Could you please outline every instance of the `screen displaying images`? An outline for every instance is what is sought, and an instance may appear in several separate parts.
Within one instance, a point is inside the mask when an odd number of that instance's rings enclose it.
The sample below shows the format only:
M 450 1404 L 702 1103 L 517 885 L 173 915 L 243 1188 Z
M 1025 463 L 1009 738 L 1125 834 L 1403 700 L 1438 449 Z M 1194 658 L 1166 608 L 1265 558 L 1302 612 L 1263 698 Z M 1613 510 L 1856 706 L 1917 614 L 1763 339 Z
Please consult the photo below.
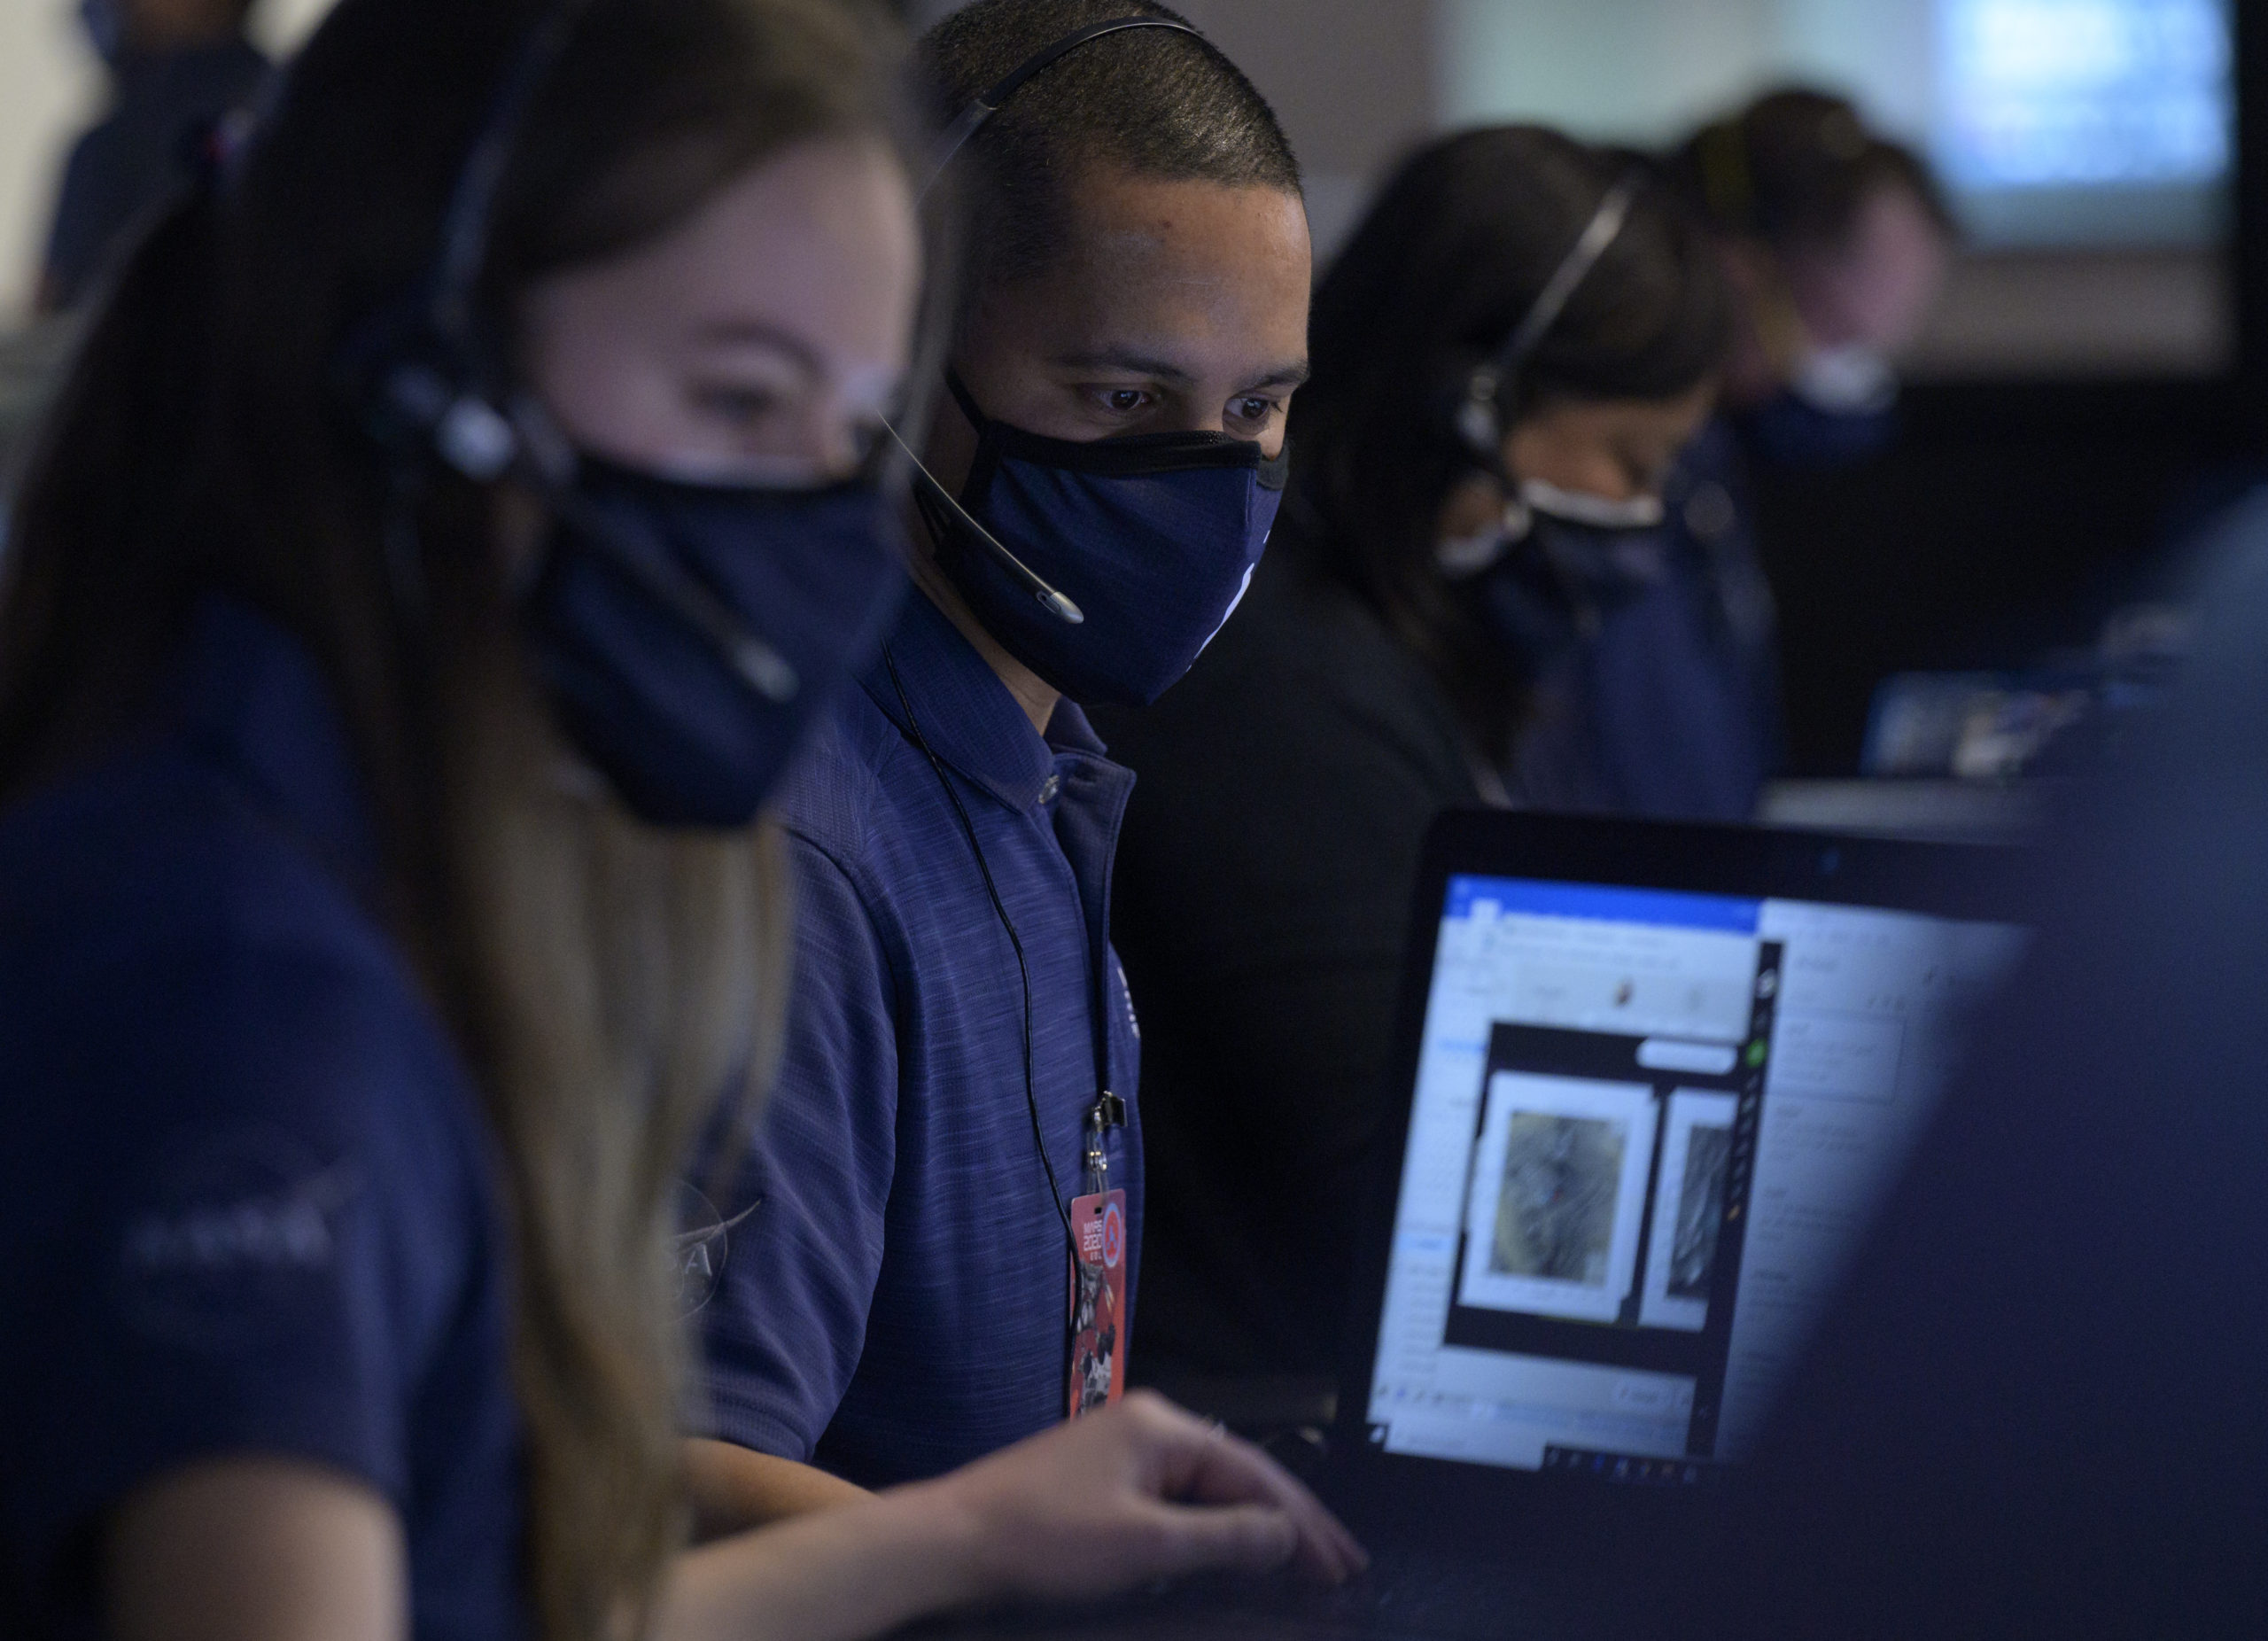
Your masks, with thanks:
M 1373 1437 L 1387 1450 L 1551 1470 L 1722 1459 L 1744 1450 L 1854 1239 L 1930 1110 L 1951 1058 L 1959 1016 L 2018 953 L 2020 930 L 1865 908 L 1516 880 L 1453 878 L 1435 953 L 1369 1410 Z
M 1537 1076 L 1503 1069 L 1488 1079 L 1467 1223 L 1459 1303 L 1492 1309 L 1612 1321 L 1626 1306 L 1633 1290 L 1656 1120 L 1651 1092 L 1645 1085 Z

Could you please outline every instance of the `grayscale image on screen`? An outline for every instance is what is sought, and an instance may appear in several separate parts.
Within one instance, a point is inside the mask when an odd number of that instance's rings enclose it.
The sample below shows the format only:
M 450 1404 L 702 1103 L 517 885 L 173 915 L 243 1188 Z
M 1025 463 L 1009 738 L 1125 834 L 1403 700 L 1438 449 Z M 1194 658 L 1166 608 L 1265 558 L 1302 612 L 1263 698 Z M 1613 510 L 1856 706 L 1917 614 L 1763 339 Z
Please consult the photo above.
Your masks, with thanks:
M 1674 1297 L 1707 1300 L 1713 1282 L 1732 1135 L 1730 1127 L 1695 1126 L 1689 1138 L 1670 1264 L 1667 1293 Z
M 1520 1111 L 1511 1116 L 1490 1263 L 1495 1273 L 1603 1285 L 1607 1279 L 1627 1141 L 1624 1125 L 1612 1121 Z

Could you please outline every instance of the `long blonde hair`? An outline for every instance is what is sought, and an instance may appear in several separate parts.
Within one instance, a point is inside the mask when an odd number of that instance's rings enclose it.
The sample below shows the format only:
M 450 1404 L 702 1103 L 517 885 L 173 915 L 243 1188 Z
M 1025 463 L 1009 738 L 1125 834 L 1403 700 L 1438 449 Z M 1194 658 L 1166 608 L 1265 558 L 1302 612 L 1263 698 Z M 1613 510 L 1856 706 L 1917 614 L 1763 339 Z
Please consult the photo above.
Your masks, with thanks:
M 248 599 L 305 643 L 325 673 L 353 741 L 386 865 L 380 911 L 466 1056 L 499 1142 L 517 1282 L 515 1371 L 529 1459 L 528 1586 L 542 1633 L 556 1641 L 609 1641 L 640 1627 L 680 1524 L 676 1419 L 682 1341 L 664 1250 L 674 1184 L 691 1140 L 725 1098 L 750 1098 L 766 1069 L 784 992 L 787 906 L 780 842 L 767 830 L 704 836 L 643 828 L 571 771 L 517 655 L 512 605 L 497 564 L 493 495 L 462 479 L 437 476 L 406 500 L 338 393 L 337 362 L 364 326 L 413 291 L 431 258 L 446 199 L 517 45 L 554 0 L 343 0 L 299 58 L 231 184 L 182 204 L 123 267 L 50 416 L 19 498 L 0 605 L 0 797 L 12 797 L 111 742 L 136 721 L 196 602 L 215 588 Z M 594 0 L 528 111 L 498 196 L 481 304 L 509 349 L 514 299 L 532 277 L 648 240 L 772 152 L 808 136 L 898 136 L 896 28 L 861 0 Z
M 781 836 L 769 823 L 741 835 L 664 832 L 633 821 L 564 757 L 521 670 L 504 663 L 466 682 L 456 840 L 484 999 L 485 1062 L 520 1244 L 517 1385 L 532 1441 L 530 1497 L 539 1593 L 551 1634 L 580 1637 L 638 1627 L 638 1606 L 679 1534 L 680 1318 L 668 1251 L 676 1183 L 693 1140 L 725 1096 L 751 1112 L 772 1066 L 787 984 L 790 900 Z

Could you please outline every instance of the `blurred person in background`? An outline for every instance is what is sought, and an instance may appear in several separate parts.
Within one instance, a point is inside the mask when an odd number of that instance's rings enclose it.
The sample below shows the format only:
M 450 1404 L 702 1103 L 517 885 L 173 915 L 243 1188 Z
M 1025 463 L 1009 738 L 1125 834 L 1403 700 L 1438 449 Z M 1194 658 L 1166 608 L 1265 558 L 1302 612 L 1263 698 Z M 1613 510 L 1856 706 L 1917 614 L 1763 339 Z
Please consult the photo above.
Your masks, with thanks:
M 1627 1581 L 1612 1634 L 1640 1641 L 1887 1641 L 1911 1637 L 2257 1637 L 2268 1629 L 2268 1403 L 2258 1388 L 2268 1343 L 2268 1232 L 2257 1161 L 2268 1152 L 2268 497 L 2255 497 L 2215 526 L 2191 589 L 2203 612 L 2194 657 L 2166 696 L 2139 714 L 2124 765 L 2078 793 L 2027 872 L 2031 952 L 2006 993 L 1977 1015 L 1967 1058 L 1804 1351 L 1755 1452 L 1693 1516 L 1649 1523 L 1660 1559 L 1615 1556 L 1598 1569 Z
M 1927 166 L 1913 151 L 1870 132 L 1848 100 L 1814 90 L 1786 88 L 1702 128 L 1669 159 L 1668 169 L 1715 235 L 1727 276 L 1738 294 L 1734 339 L 1723 380 L 1722 409 L 1684 455 L 1690 491 L 1680 523 L 1693 538 L 1754 562 L 1771 557 L 1757 542 L 1751 481 L 1758 468 L 1814 471 L 1859 462 L 1884 449 L 1897 432 L 1895 358 L 1917 338 L 1941 290 L 1957 236 L 1953 216 Z M 1774 616 L 1768 589 L 1759 578 L 1752 590 L 1758 624 L 1768 631 Z
M 920 262 L 888 24 L 847 0 L 344 0 L 314 37 L 251 145 L 144 237 L 92 321 L 17 505 L 0 625 L 0 1635 L 31 1637 L 851 1637 L 963 1600 L 1099 1591 L 1206 1565 L 1350 1570 L 1360 1553 L 1279 1468 L 1154 1398 L 1131 1399 L 967 1469 L 775 1529 L 692 1547 L 680 1422 L 690 1343 L 669 1237 L 691 1139 L 719 1101 L 760 1099 L 783 1009 L 789 917 L 781 837 L 760 807 L 802 739 L 881 640 L 904 589 L 897 504 L 878 438 L 907 380 Z
M 1313 375 L 1292 409 L 1293 481 L 1274 542 L 1246 602 L 1181 687 L 1147 712 L 1107 714 L 1106 731 L 1139 775 L 1127 820 L 1114 926 L 1144 1023 L 1146 1134 L 1153 1159 L 1142 1310 L 1147 1374 L 1193 1387 L 1194 1374 L 1328 1374 L 1349 1271 L 1356 1199 L 1384 1100 L 1383 1071 L 1411 882 L 1424 831 L 1442 807 L 1482 801 L 1743 813 L 1761 763 L 1767 671 L 1731 609 L 1748 582 L 1666 525 L 1681 504 L 1678 454 L 1711 412 L 1732 316 L 1713 245 L 1676 197 L 1630 158 L 1533 127 L 1475 130 L 1436 141 L 1402 165 L 1318 290 L 1310 336 Z
M 1879 449 L 1894 432 L 1895 358 L 1916 339 L 1942 287 L 1957 234 L 1951 211 L 1927 166 L 1913 151 L 1869 131 L 1850 101 L 1816 90 L 1779 89 L 1698 130 L 1670 159 L 1671 170 L 1716 232 L 1727 274 L 1742 298 L 1723 385 L 1724 408 L 1760 457 L 1797 466 L 1855 459 Z
M 189 181 L 198 162 L 196 150 L 222 115 L 250 105 L 270 67 L 245 32 L 253 0 L 80 0 L 79 15 L 88 38 L 110 73 L 111 103 L 102 120 L 77 138 L 62 174 L 35 303 L 44 313 L 69 309 L 89 295 L 125 239 Z

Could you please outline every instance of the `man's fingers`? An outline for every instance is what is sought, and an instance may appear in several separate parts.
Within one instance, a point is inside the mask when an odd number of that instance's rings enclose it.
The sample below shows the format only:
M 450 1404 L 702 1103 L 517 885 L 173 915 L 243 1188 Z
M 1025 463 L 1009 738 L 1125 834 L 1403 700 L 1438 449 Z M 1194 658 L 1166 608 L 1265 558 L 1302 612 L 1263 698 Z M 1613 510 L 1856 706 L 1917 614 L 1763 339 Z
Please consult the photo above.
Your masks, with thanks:
M 1259 1504 L 1202 1506 L 1156 1503 L 1149 1530 L 1156 1563 L 1146 1572 L 1149 1577 L 1177 1577 L 1206 1571 L 1269 1572 L 1283 1566 L 1303 1548 L 1298 1527 L 1284 1511 Z
M 1304 1485 L 1257 1447 L 1216 1429 L 1192 1453 L 1178 1491 L 1184 1497 L 1211 1506 L 1259 1504 L 1281 1511 L 1298 1532 L 1297 1557 L 1304 1571 L 1326 1583 L 1338 1583 L 1367 1567 L 1368 1557 L 1347 1530 Z
M 1116 1411 L 1129 1427 L 1141 1433 L 1136 1450 L 1146 1451 L 1153 1485 L 1167 1497 L 1194 1506 L 1192 1514 L 1216 1516 L 1231 1510 L 1256 1505 L 1276 1513 L 1293 1530 L 1293 1547 L 1270 1566 L 1295 1557 L 1303 1573 L 1324 1583 L 1338 1583 L 1367 1567 L 1369 1559 L 1354 1539 L 1305 1486 L 1257 1447 L 1191 1415 L 1155 1395 L 1137 1391 Z

